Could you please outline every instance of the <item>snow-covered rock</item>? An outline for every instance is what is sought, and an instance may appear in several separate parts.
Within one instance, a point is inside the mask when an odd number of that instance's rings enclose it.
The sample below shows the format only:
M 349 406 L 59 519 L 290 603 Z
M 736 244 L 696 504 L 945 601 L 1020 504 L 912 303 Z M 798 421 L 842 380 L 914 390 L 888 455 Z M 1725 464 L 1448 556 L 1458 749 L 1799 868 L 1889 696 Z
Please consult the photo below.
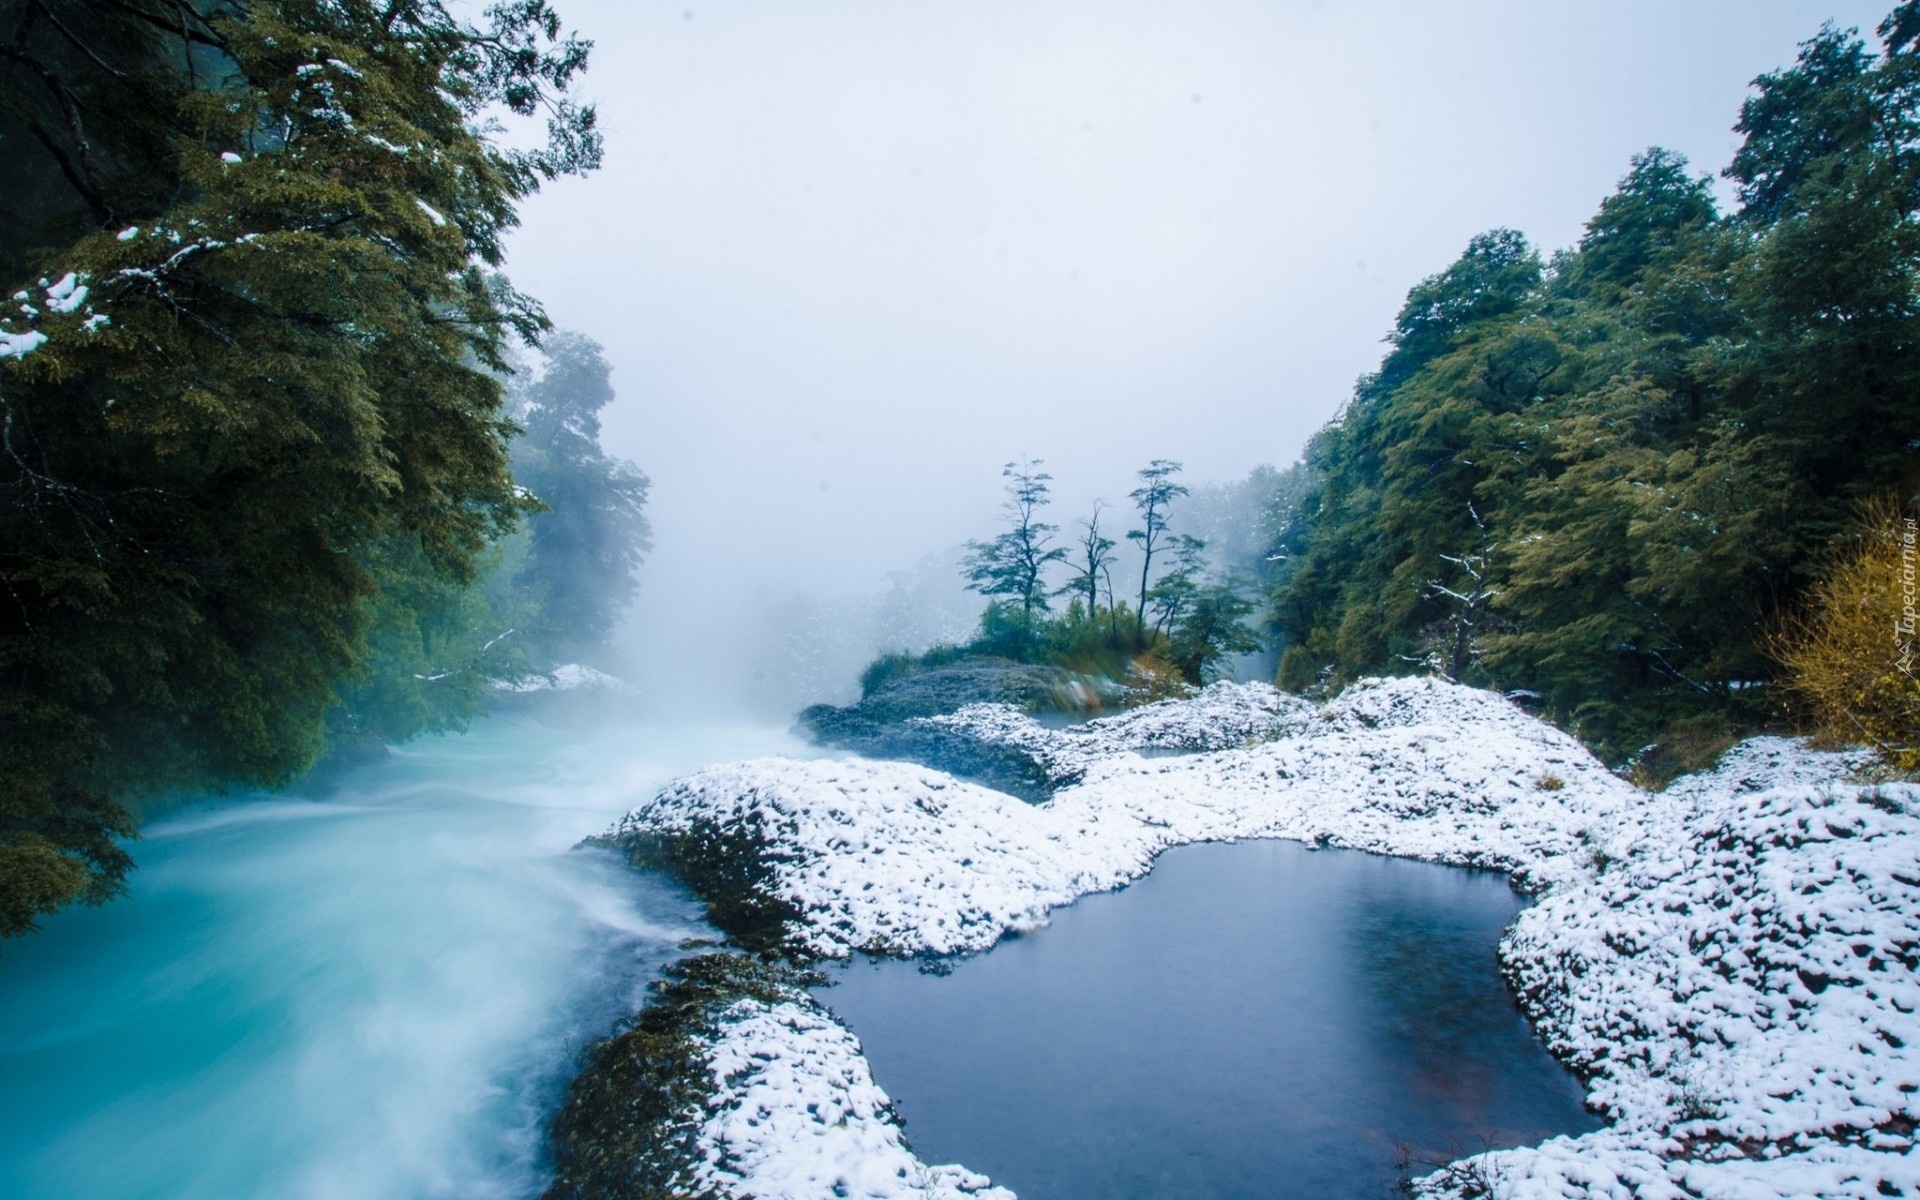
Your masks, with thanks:
M 1920 787 L 1848 784 L 1849 760 L 1764 737 L 1735 748 L 1716 770 L 1677 783 L 1647 820 L 1618 823 L 1604 835 L 1602 869 L 1581 884 L 1556 890 L 1521 915 L 1502 946 L 1506 968 L 1552 1049 L 1590 1078 L 1590 1101 L 1611 1118 L 1611 1128 L 1584 1138 L 1495 1155 L 1513 1197 L 1609 1196 L 1848 1197 L 1912 1194 L 1920 1185 L 1920 1158 L 1914 1144 L 1920 1059 Z
M 1418 678 L 1357 684 L 1285 738 L 1232 750 L 1156 759 L 1122 749 L 1078 759 L 1084 781 L 1035 806 L 914 764 L 881 761 L 761 759 L 715 767 L 678 780 L 624 818 L 609 836 L 616 842 L 647 833 L 688 833 L 702 828 L 751 829 L 769 845 L 767 891 L 802 914 L 792 939 L 814 954 L 839 958 L 854 950 L 939 955 L 985 950 L 1005 934 L 1041 924 L 1047 911 L 1093 891 L 1109 890 L 1145 873 L 1160 850 L 1189 842 L 1275 836 L 1511 871 L 1536 886 L 1579 873 L 1592 856 L 1585 843 L 1598 822 L 1643 803 L 1643 795 L 1605 770 L 1578 743 L 1491 694 Z M 1004 721 L 1010 736 L 1068 736 L 998 710 L 976 719 Z M 1163 717 L 1086 740 L 1192 725 Z M 1230 708 L 1236 741 L 1243 709 Z
M 1316 711 L 1314 704 L 1261 683 L 1222 682 L 1213 684 L 1189 699 L 1164 700 L 1111 716 L 1064 727 L 1046 726 L 1009 704 L 970 704 L 951 714 L 911 719 L 909 725 L 970 736 L 983 742 L 1023 751 L 1039 763 L 1056 786 L 1078 782 L 1092 763 L 1126 751 L 1186 753 L 1234 748 L 1275 737 L 1305 724 Z
M 709 1068 L 715 1089 L 700 1139 L 707 1158 L 695 1173 L 701 1186 L 729 1196 L 750 1196 L 758 1200 L 818 1200 L 828 1197 L 878 1198 L 911 1196 L 917 1200 L 1014 1200 L 1012 1192 L 992 1186 L 987 1178 L 956 1166 L 926 1166 L 908 1149 L 888 1098 L 874 1081 L 857 1039 L 817 1004 L 803 998 L 771 1004 L 744 999 L 722 1016 L 720 1034 L 709 1054 Z
M 754 760 L 681 778 L 623 820 L 614 839 L 698 830 L 748 830 L 764 844 L 759 885 L 793 912 L 790 938 L 813 954 L 974 952 L 1043 921 L 1051 908 L 1142 875 L 1163 848 L 1194 841 L 1278 836 L 1507 871 L 1541 896 L 1503 941 L 1503 963 L 1552 1048 L 1589 1077 L 1590 1098 L 1612 1124 L 1588 1136 L 1474 1157 L 1421 1181 L 1428 1194 L 1463 1197 L 1866 1197 L 1920 1192 L 1920 1154 L 1913 1145 L 1920 1079 L 1920 788 L 1843 783 L 1855 762 L 1779 739 L 1754 739 L 1729 754 L 1718 769 L 1649 796 L 1613 776 L 1572 739 L 1494 695 L 1421 678 L 1362 682 L 1319 709 L 1250 688 L 1208 694 L 1067 730 L 1048 729 L 1006 708 L 982 706 L 943 718 L 984 739 L 1022 748 L 1074 783 L 1034 806 L 919 766 L 892 762 Z M 745 1065 L 755 1122 L 708 1125 L 708 1138 L 742 1165 L 825 1137 L 801 1119 L 819 1087 L 885 1107 L 839 1054 L 855 1054 L 851 1037 L 824 1016 L 767 1009 L 724 1024 L 713 1061 Z M 940 1181 L 877 1150 L 867 1175 L 840 1165 L 784 1166 L 801 1191 L 723 1181 L 732 1194 L 817 1194 L 829 1171 L 857 1194 L 912 1195 L 888 1180 Z M 804 1161 L 838 1164 L 877 1133 L 854 1131 Z M 1180 757 L 1144 757 L 1139 750 L 1194 750 Z

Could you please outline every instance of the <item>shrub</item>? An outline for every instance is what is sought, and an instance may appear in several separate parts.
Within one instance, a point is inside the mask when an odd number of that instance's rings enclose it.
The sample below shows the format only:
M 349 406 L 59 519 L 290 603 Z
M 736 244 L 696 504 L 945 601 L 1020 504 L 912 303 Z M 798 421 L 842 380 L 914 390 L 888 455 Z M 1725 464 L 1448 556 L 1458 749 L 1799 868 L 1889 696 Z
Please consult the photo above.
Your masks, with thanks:
M 1295 644 L 1287 647 L 1281 657 L 1276 675 L 1275 685 L 1281 690 L 1298 694 L 1303 693 L 1314 687 L 1318 681 L 1318 664 L 1312 653 L 1303 645 Z
M 1707 713 L 1673 719 L 1662 728 L 1657 741 L 1641 750 L 1633 759 L 1629 773 L 1630 782 L 1649 791 L 1660 791 L 1680 776 L 1711 769 L 1739 737 L 1732 720 L 1720 713 Z
M 1829 745 L 1863 745 L 1873 749 L 1885 766 L 1904 774 L 1920 773 L 1920 667 L 1915 628 L 1915 579 L 1920 547 L 1916 547 L 1916 524 L 1894 500 L 1882 499 L 1864 506 L 1852 536 L 1832 553 L 1804 611 L 1787 621 L 1772 639 L 1771 649 L 1786 671 L 1786 685 L 1801 703 L 1817 741 Z

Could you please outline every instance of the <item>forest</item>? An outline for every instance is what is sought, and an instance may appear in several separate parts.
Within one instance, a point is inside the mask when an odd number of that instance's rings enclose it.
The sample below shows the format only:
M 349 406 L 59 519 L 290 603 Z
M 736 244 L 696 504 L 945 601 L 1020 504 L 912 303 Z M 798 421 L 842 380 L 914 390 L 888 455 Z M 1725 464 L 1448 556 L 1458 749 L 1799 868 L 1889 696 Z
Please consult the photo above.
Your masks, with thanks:
M 1719 177 L 1576 86 L 1466 66 L 1572 67 L 1567 31 L 1617 38 L 1606 86 L 1641 87 L 1655 32 L 1707 61 L 1701 12 L 1398 9 L 1392 32 L 1326 6 L 645 5 L 595 0 L 0 0 L 0 1030 L 0 1194 L 986 1200 L 1127 1198 L 1872 1197 L 1920 1193 L 1920 878 L 1920 0 L 1862 33 L 1828 21 L 1788 59 L 1780 12 L 1741 8 L 1755 35 L 1713 58 L 1733 126 Z M 1478 154 L 1521 179 L 1578 164 L 1577 204 L 1447 198 Z M 581 82 L 596 48 L 554 6 L 620 50 L 604 123 Z M 1382 226 L 1382 169 L 1418 238 Z
M 1454 263 L 1409 290 L 1380 363 L 1292 466 L 1212 489 L 1232 542 L 1210 554 L 1173 508 L 1189 494 L 1166 459 L 1140 470 L 1127 542 L 1139 561 L 1138 587 L 1115 588 L 1113 523 L 1097 508 L 1068 533 L 1043 518 L 1051 478 L 1037 461 L 1008 464 L 1005 531 L 970 546 L 964 574 L 989 601 L 970 643 L 878 658 L 861 681 L 866 693 L 904 672 L 968 656 L 1003 656 L 1123 679 L 1144 697 L 1211 680 L 1233 656 L 1271 644 L 1282 689 L 1324 696 L 1369 675 L 1428 674 L 1508 693 L 1650 784 L 1705 766 L 1741 737 L 1763 729 L 1821 728 L 1837 743 L 1865 742 L 1910 768 L 1920 727 L 1920 681 L 1898 665 L 1905 593 L 1898 592 L 1906 518 L 1920 484 L 1920 312 L 1913 301 L 1920 235 L 1920 12 L 1904 5 L 1881 26 L 1882 52 L 1830 25 L 1804 44 L 1794 65 L 1759 77 L 1734 126 L 1743 143 L 1726 170 L 1737 204 L 1721 212 L 1711 179 L 1659 146 L 1638 154 L 1574 247 L 1547 255 L 1508 228 L 1477 235 Z
M 1920 682 L 1896 668 L 1901 520 L 1920 486 L 1920 311 L 1913 299 L 1920 233 L 1920 9 L 1902 4 L 1881 27 L 1882 53 L 1831 24 L 1805 43 L 1795 64 L 1760 77 L 1737 117 L 1741 146 L 1726 170 L 1737 203 L 1721 212 L 1711 179 L 1659 147 L 1637 156 L 1573 248 L 1546 256 L 1511 229 L 1476 236 L 1456 262 L 1410 289 L 1380 364 L 1311 443 L 1265 511 L 1272 629 L 1284 646 L 1277 682 L 1288 690 L 1325 690 L 1367 675 L 1429 673 L 1518 695 L 1613 762 L 1641 764 L 1653 782 L 1708 763 L 1742 734 L 1813 721 L 1844 742 L 1868 741 L 1910 765 L 1920 721 Z M 1821 581 L 1851 575 L 1846 591 Z
M 608 638 L 647 542 L 644 475 L 598 449 L 596 413 L 612 398 L 605 358 L 589 339 L 559 332 L 497 269 L 516 203 L 548 180 L 593 170 L 600 152 L 594 111 L 566 97 L 589 52 L 543 2 L 496 5 L 481 28 L 436 5 L 287 3 L 201 10 L 154 0 L 69 13 L 26 6 L 8 54 L 3 136 L 28 148 L 0 205 L 0 253 L 14 305 L 0 321 L 6 607 L 0 630 L 9 754 L 0 765 L 0 928 L 18 933 L 39 913 L 116 890 L 137 812 L 194 790 L 287 782 L 318 760 L 457 726 L 483 709 L 491 689 Z M 1005 656 L 1126 680 L 1145 699 L 1215 678 L 1235 656 L 1269 645 L 1282 688 L 1325 694 L 1366 675 L 1428 673 L 1507 692 L 1651 780 L 1704 764 L 1743 733 L 1812 719 L 1910 757 L 1913 677 L 1837 667 L 1828 581 L 1889 550 L 1920 446 L 1913 268 L 1920 249 L 1920 15 L 1904 4 L 1880 27 L 1881 51 L 1829 25 L 1739 110 L 1727 212 L 1708 177 L 1659 147 L 1637 156 L 1573 248 L 1545 255 L 1514 230 L 1491 230 L 1406 296 L 1381 363 L 1294 465 L 1239 485 L 1237 545 L 1208 549 L 1175 515 L 1189 491 L 1165 458 L 1139 471 L 1127 522 L 1097 507 L 1066 531 L 1046 518 L 1050 478 L 1038 460 L 1007 464 L 1004 530 L 970 546 L 961 570 L 988 603 L 970 643 L 877 659 L 862 687 L 961 656 Z M 480 116 L 545 117 L 541 144 L 510 149 Z M 1139 561 L 1138 579 L 1115 580 L 1117 543 Z M 513 339 L 546 346 L 515 369 Z
M 175 795 L 289 782 L 321 759 L 459 725 L 482 709 L 492 685 L 544 669 L 604 639 L 633 591 L 631 571 L 647 544 L 644 475 L 599 450 L 597 413 L 613 397 L 598 346 L 561 332 L 496 270 L 517 202 L 553 178 L 592 171 L 601 153 L 594 112 L 566 98 L 589 53 L 542 0 L 494 5 L 473 25 L 440 3 L 334 4 L 318 0 L 208 5 L 135 0 L 108 5 L 15 5 L 0 69 L 0 142 L 8 146 L 9 186 L 0 190 L 0 270 L 12 299 L 0 321 L 0 491 L 7 507 L 0 537 L 0 935 L 30 930 L 39 914 L 120 890 L 138 817 Z M 501 118 L 545 118 L 545 136 L 528 149 L 504 145 Z M 514 370 L 514 341 L 545 348 Z

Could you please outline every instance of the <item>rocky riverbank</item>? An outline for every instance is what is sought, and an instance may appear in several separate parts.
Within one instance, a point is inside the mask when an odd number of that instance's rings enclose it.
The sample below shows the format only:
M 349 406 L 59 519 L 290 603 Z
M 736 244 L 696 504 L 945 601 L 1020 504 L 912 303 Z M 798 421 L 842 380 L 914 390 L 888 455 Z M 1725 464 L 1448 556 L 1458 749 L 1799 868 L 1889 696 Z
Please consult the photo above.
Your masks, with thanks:
M 982 952 L 1007 933 L 1044 924 L 1050 909 L 1141 876 L 1163 848 L 1196 841 L 1275 836 L 1504 871 L 1539 897 L 1502 944 L 1505 969 L 1550 1046 L 1589 1081 L 1589 1102 L 1611 1122 L 1597 1133 L 1463 1159 L 1418 1182 L 1425 1195 L 1463 1197 L 1884 1196 L 1920 1187 L 1913 1142 L 1920 995 L 1912 981 L 1920 938 L 1920 788 L 1847 782 L 1852 762 L 1775 738 L 1744 743 L 1716 769 L 1654 796 L 1620 781 L 1570 738 L 1493 695 L 1426 679 L 1363 682 L 1321 707 L 1245 684 L 1067 729 L 1048 728 L 1005 704 L 909 718 L 1028 761 L 1053 798 L 1035 805 L 922 765 L 897 762 L 758 760 L 713 768 L 675 781 L 602 838 L 644 863 L 674 870 L 709 903 L 713 920 L 749 952 L 798 964 L 857 951 L 934 956 Z M 692 1035 L 700 1079 L 673 1118 L 686 1123 L 684 1177 L 720 1196 L 971 1194 L 991 1186 L 976 1175 L 892 1157 L 905 1143 L 847 1034 L 798 989 L 712 1005 Z

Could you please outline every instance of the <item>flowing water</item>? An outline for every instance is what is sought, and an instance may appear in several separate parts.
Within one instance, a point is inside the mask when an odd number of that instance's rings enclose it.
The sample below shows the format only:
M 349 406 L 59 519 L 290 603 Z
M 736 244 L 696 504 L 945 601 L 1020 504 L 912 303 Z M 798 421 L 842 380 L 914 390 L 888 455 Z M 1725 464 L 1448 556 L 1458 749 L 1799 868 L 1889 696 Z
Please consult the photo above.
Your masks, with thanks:
M 50 918 L 39 933 L 0 946 L 0 1195 L 15 1200 L 117 1200 L 124 1197 L 290 1198 L 519 1197 L 541 1188 L 540 1134 L 580 1048 L 633 1008 L 646 982 L 700 926 L 696 907 L 679 891 L 631 872 L 609 854 L 569 850 L 675 774 L 718 760 L 769 752 L 804 753 L 786 734 L 762 730 L 574 729 L 499 719 L 460 736 L 431 739 L 345 776 L 320 798 L 242 797 L 173 814 L 148 826 L 128 899 Z
M 933 975 L 910 963 L 861 961 L 829 973 L 836 983 L 818 994 L 861 1037 L 878 1082 L 896 1102 L 916 1150 L 926 1162 L 960 1162 L 1031 1200 L 1252 1200 L 1390 1197 L 1407 1158 L 1415 1165 L 1596 1127 L 1578 1084 L 1536 1040 L 1498 976 L 1495 943 L 1521 903 L 1500 875 L 1274 841 L 1182 847 L 1164 854 L 1150 875 L 1120 892 L 1084 898 L 1039 930 Z
M 557 720 L 490 720 L 465 735 L 430 740 L 348 774 L 315 798 L 247 796 L 177 812 L 149 826 L 128 899 L 51 918 L 37 935 L 0 945 L 0 1195 L 15 1200 L 158 1198 L 357 1200 L 530 1197 L 542 1188 L 541 1134 L 582 1047 L 635 1007 L 647 982 L 702 925 L 684 893 L 576 845 L 678 772 L 759 753 L 810 753 L 779 731 L 585 727 Z M 1497 979 L 1492 943 L 1519 903 L 1498 876 L 1269 842 L 1176 849 L 1133 888 L 1080 901 L 1044 929 L 933 977 L 906 963 L 856 964 L 823 996 L 865 1040 L 879 1080 L 898 1100 L 922 1156 L 987 1171 L 1029 1200 L 1381 1195 L 1400 1141 L 1431 1157 L 1589 1127 L 1576 1086 L 1533 1039 Z

